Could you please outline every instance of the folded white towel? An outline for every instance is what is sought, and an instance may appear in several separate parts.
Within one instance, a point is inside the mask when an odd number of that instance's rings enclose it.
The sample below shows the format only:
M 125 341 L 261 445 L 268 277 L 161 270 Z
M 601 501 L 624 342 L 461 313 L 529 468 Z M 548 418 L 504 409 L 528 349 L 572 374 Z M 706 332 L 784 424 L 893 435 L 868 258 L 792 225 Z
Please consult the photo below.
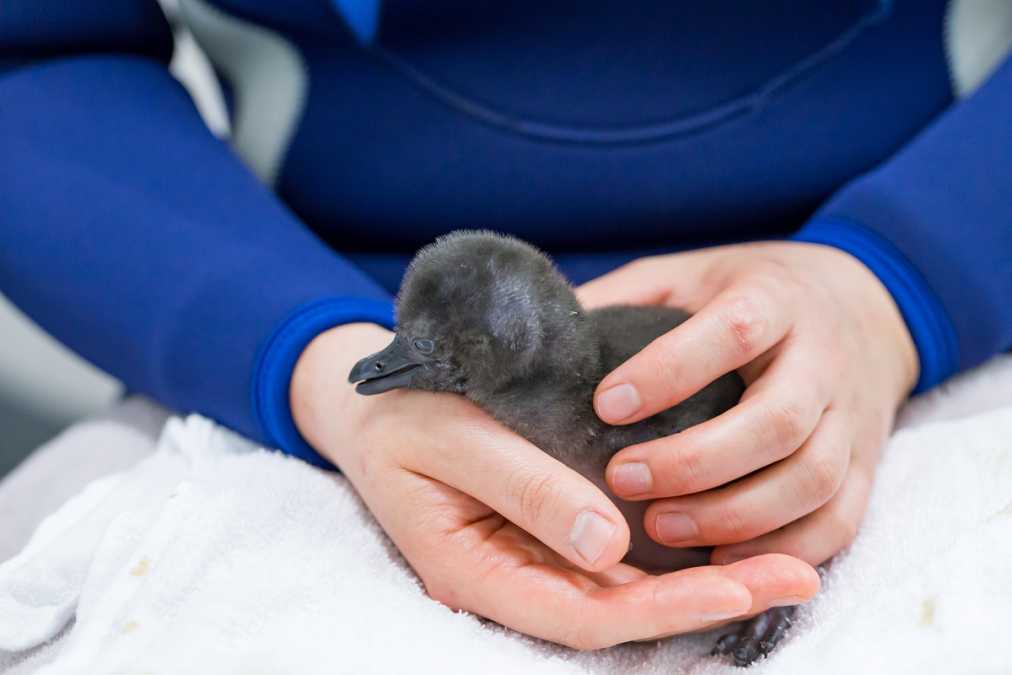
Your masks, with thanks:
M 317 472 L 297 461 L 263 451 L 200 417 L 169 421 L 155 453 L 130 470 L 95 482 L 41 525 L 24 552 L 0 566 L 0 649 L 21 650 L 46 642 L 77 616 L 56 654 L 40 673 L 441 673 L 695 673 L 740 672 L 706 655 L 714 636 L 689 636 L 584 655 L 535 641 L 447 609 L 427 599 L 411 573 L 342 478 Z M 1012 437 L 1012 360 L 1004 359 L 911 407 L 884 455 L 866 524 L 850 551 L 837 559 L 818 598 L 801 612 L 799 624 L 775 655 L 752 672 L 803 673 L 1012 673 L 1012 653 L 1005 647 L 1012 607 Z M 996 408 L 972 417 L 925 424 L 924 419 L 956 417 L 959 409 Z

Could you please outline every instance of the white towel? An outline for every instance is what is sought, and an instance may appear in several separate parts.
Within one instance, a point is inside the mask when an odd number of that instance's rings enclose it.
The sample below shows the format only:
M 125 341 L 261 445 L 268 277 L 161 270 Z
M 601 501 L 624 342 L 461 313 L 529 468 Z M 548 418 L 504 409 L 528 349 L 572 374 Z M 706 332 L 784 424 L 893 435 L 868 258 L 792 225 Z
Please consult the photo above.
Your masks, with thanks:
M 526 638 L 428 601 L 415 579 L 342 478 L 315 471 L 297 461 L 260 450 L 199 416 L 168 422 L 155 453 L 126 472 L 96 481 L 43 523 L 22 553 L 0 566 L 0 649 L 22 650 L 48 641 L 76 616 L 38 672 L 48 675 L 67 673 L 525 673 L 740 673 L 707 655 L 714 635 L 691 636 L 582 654 Z M 1012 360 L 1006 357 L 911 405 L 885 453 L 864 528 L 850 550 L 837 558 L 820 595 L 802 611 L 796 627 L 776 654 L 750 672 L 801 673 L 1012 673 L 1012 654 L 1006 645 L 1012 609 Z

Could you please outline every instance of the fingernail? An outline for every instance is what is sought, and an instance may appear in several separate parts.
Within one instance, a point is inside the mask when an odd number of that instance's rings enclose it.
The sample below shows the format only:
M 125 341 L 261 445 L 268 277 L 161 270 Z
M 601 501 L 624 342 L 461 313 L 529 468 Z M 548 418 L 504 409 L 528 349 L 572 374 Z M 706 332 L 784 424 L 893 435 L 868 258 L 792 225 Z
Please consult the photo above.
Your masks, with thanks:
M 612 479 L 612 487 L 618 493 L 629 496 L 647 493 L 652 489 L 652 475 L 650 469 L 645 463 L 637 462 L 621 463 L 613 470 Z
M 656 518 L 655 524 L 658 536 L 662 541 L 668 544 L 675 544 L 694 539 L 698 534 L 698 528 L 693 519 L 683 513 L 677 512 L 660 513 Z
M 618 421 L 629 417 L 634 414 L 640 409 L 642 402 L 637 390 L 631 384 L 620 384 L 604 391 L 597 398 L 597 408 L 600 415 L 609 420 Z
M 774 600 L 769 603 L 769 607 L 782 607 L 798 605 L 806 603 L 808 599 L 798 596 L 787 596 Z
M 587 510 L 580 513 L 576 518 L 570 534 L 569 542 L 579 555 L 589 564 L 594 564 L 600 557 L 610 541 L 615 530 L 615 525 L 594 511 Z

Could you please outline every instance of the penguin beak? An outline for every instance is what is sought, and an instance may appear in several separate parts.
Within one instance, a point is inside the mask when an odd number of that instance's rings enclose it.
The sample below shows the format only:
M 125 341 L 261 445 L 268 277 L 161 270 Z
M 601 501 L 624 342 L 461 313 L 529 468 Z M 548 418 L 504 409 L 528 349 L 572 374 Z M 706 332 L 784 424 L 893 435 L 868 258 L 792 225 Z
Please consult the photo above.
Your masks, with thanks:
M 354 366 L 349 375 L 349 383 L 357 383 L 356 392 L 363 395 L 374 395 L 397 389 L 410 387 L 417 368 L 423 364 L 423 358 L 410 348 L 410 343 L 396 335 L 391 344 L 381 351 L 362 359 Z

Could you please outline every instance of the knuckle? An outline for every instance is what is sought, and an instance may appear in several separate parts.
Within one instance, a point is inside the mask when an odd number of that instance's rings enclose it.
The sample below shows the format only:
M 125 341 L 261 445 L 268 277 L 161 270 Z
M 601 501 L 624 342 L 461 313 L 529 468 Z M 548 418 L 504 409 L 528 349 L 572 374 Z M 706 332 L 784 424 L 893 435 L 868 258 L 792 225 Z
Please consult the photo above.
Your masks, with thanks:
M 721 541 L 727 543 L 733 543 L 745 541 L 754 537 L 753 529 L 740 509 L 735 506 L 726 506 L 718 512 L 718 518 L 717 522 L 719 530 L 718 536 Z
M 515 501 L 518 506 L 519 513 L 524 523 L 529 524 L 538 523 L 549 513 L 551 508 L 558 501 L 558 492 L 557 481 L 550 475 L 525 474 L 515 475 L 508 483 L 508 493 Z
M 820 505 L 826 503 L 836 492 L 840 484 L 843 474 L 840 462 L 834 457 L 817 457 L 800 463 L 801 468 L 800 477 L 802 497 L 806 503 L 816 502 Z
M 772 440 L 777 449 L 789 453 L 796 449 L 807 436 L 809 414 L 801 404 L 793 403 L 786 403 L 778 405 L 770 405 L 765 412 L 765 425 Z
M 429 597 L 437 602 L 455 610 L 461 610 L 460 599 L 453 586 L 442 579 L 437 577 L 422 577 L 422 581 L 426 592 Z
M 723 312 L 722 320 L 736 354 L 742 358 L 750 359 L 758 354 L 769 323 L 762 310 L 762 302 L 757 299 L 754 291 L 747 295 L 737 296 L 729 300 Z
M 840 548 L 847 546 L 856 538 L 859 528 L 858 520 L 849 516 L 838 508 L 831 510 L 829 520 L 829 526 L 832 530 L 833 536 L 837 541 Z
M 704 479 L 703 456 L 698 450 L 690 450 L 672 451 L 669 466 L 663 478 L 666 485 L 666 492 L 670 492 L 670 496 L 688 494 L 700 490 Z

